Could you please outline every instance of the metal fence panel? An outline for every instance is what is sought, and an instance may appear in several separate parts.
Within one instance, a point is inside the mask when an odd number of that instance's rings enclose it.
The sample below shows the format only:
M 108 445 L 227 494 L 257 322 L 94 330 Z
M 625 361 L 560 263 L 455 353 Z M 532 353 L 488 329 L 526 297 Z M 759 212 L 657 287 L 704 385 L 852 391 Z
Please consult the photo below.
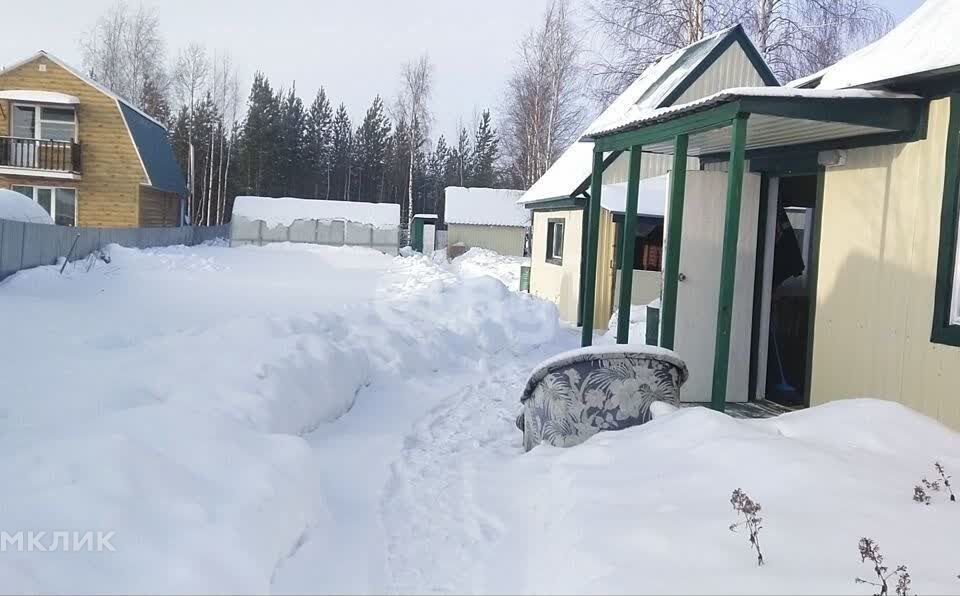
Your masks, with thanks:
M 134 248 L 144 248 L 175 245 L 192 245 L 216 239 L 226 239 L 229 234 L 229 225 L 211 226 L 152 228 L 93 228 L 57 226 L 0 220 L 0 280 L 18 271 L 38 266 L 55 264 L 60 257 L 66 257 L 73 246 L 70 260 L 85 259 L 89 254 L 110 244 L 114 244 Z

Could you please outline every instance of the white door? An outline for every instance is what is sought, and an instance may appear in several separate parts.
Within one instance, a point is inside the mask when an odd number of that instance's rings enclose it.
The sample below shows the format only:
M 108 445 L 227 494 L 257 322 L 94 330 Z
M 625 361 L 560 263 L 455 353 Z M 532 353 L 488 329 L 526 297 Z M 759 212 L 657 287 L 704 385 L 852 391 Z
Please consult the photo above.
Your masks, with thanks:
M 681 280 L 678 284 L 675 349 L 688 366 L 690 377 L 681 390 L 681 400 L 695 402 L 709 402 L 711 398 L 720 279 L 721 257 L 727 177 L 723 172 L 692 171 L 687 173 L 680 265 Z M 727 401 L 746 401 L 748 397 L 751 340 L 760 184 L 760 175 L 744 174 L 733 309 L 727 395 Z
M 435 225 L 425 223 L 423 227 L 423 254 L 428 255 L 432 254 L 435 249 Z

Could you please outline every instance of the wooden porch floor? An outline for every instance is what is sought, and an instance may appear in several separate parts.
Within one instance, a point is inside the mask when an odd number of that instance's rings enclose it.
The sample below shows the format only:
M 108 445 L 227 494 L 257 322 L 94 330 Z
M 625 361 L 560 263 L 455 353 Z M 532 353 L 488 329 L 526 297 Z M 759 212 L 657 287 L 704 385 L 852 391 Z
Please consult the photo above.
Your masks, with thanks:
M 734 403 L 727 403 L 725 412 L 734 418 L 749 419 L 758 419 L 769 418 L 801 409 L 799 406 L 785 406 L 775 402 L 766 400 L 754 401 Z M 680 406 L 687 407 L 707 406 L 710 404 L 702 403 L 683 402 Z

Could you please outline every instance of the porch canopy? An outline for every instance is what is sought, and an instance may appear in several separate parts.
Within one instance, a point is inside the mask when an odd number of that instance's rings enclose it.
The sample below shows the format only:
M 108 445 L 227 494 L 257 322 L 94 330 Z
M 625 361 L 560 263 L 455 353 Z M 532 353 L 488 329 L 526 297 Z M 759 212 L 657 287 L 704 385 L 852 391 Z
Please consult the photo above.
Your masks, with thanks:
M 605 128 L 588 130 L 582 141 L 593 141 L 593 166 L 586 198 L 584 241 L 586 247 L 585 274 L 581 280 L 582 345 L 592 344 L 600 211 L 603 171 L 621 152 L 629 151 L 625 212 L 635 212 L 639 194 L 641 153 L 647 152 L 673 154 L 668 213 L 679 215 L 668 219 L 663 274 L 660 345 L 673 349 L 687 156 L 727 163 L 727 190 L 720 267 L 721 271 L 711 405 L 722 412 L 726 398 L 733 296 L 743 174 L 745 159 L 795 154 L 802 155 L 832 149 L 904 142 L 923 134 L 927 100 L 914 95 L 856 89 L 832 90 L 763 87 L 729 89 L 693 102 L 655 110 L 638 108 L 627 111 L 619 122 L 607 123 Z M 635 218 L 626 218 L 623 228 L 619 304 L 631 304 Z M 629 343 L 629 309 L 618 309 L 617 343 Z

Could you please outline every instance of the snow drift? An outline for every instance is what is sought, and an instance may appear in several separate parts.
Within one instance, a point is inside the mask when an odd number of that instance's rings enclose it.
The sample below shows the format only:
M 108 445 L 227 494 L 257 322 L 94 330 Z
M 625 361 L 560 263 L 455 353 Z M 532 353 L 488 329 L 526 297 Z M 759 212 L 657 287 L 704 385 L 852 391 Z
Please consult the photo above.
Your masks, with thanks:
M 348 412 L 368 384 L 387 383 L 396 375 L 429 375 L 438 368 L 471 367 L 491 353 L 523 349 L 551 338 L 558 329 L 553 305 L 509 290 L 491 277 L 463 281 L 424 258 L 394 259 L 366 249 L 274 246 L 263 248 L 179 247 L 139 251 L 113 246 L 111 264 L 98 263 L 89 273 L 75 263 L 60 277 L 53 266 L 21 272 L 0 285 L 0 323 L 11 340 L 0 345 L 4 390 L 0 396 L 0 473 L 16 484 L 3 500 L 5 531 L 113 531 L 115 552 L 6 552 L 0 563 L 3 589 L 14 592 L 267 592 L 275 569 L 328 514 L 315 489 L 315 456 L 302 436 Z

